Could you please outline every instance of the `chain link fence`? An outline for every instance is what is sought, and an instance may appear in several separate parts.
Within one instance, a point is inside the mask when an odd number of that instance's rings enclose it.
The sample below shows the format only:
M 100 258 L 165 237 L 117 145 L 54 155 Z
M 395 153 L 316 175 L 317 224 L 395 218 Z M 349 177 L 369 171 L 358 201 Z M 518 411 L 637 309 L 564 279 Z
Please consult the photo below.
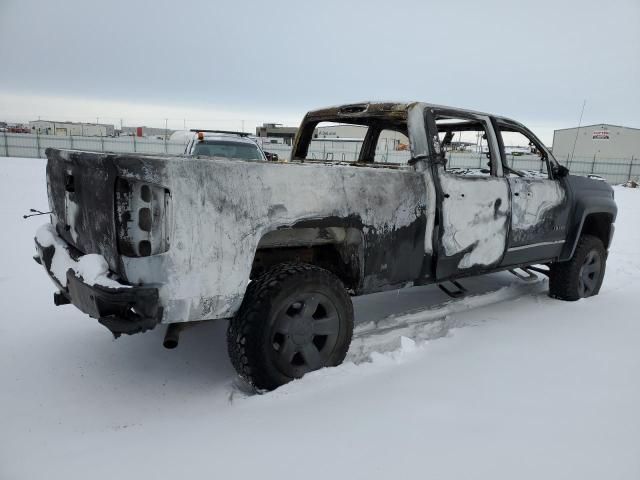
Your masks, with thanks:
M 117 137 L 61 136 L 54 135 L 18 134 L 4 132 L 0 134 L 0 156 L 44 158 L 46 148 L 74 149 L 105 152 L 126 153 L 137 153 L 180 154 L 184 152 L 185 146 L 184 142 L 177 143 L 166 140 L 148 137 L 123 136 Z
M 0 156 L 17 157 L 44 158 L 46 148 L 75 149 L 104 152 L 159 154 L 183 154 L 185 147 L 184 141 L 178 142 L 149 137 L 122 136 L 114 137 L 60 136 L 52 135 L 22 134 L 0 132 Z M 590 158 L 578 157 L 561 162 L 570 169 L 571 173 L 579 175 L 598 175 L 611 184 L 618 184 L 640 178 L 640 158 L 610 158 L 594 156 Z M 320 160 L 352 162 L 357 160 L 360 152 L 361 142 L 355 141 L 332 141 L 318 140 L 311 143 L 308 154 L 308 158 Z M 450 152 L 448 166 L 460 168 L 487 168 L 487 158 L 483 155 L 460 152 Z M 375 161 L 396 164 L 405 164 L 410 158 L 410 152 L 394 150 L 387 144 L 383 143 L 377 148 Z M 507 163 L 513 168 L 519 170 L 539 170 L 541 166 L 538 157 L 530 155 L 507 155 Z M 280 159 L 289 159 L 291 152 L 291 147 L 285 144 L 264 142 L 262 147 L 267 151 L 277 154 Z

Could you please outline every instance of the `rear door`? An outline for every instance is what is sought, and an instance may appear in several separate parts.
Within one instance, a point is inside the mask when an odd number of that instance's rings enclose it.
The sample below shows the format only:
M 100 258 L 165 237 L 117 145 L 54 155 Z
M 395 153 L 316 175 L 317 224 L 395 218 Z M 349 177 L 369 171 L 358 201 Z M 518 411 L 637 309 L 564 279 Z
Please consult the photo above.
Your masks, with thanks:
M 438 210 L 434 238 L 436 246 L 436 280 L 442 280 L 492 269 L 501 263 L 506 247 L 510 222 L 510 203 L 509 184 L 503 173 L 498 144 L 491 120 L 488 116 L 451 110 L 433 108 L 427 111 L 427 123 L 435 152 L 440 156 L 440 161 L 431 164 L 436 185 Z

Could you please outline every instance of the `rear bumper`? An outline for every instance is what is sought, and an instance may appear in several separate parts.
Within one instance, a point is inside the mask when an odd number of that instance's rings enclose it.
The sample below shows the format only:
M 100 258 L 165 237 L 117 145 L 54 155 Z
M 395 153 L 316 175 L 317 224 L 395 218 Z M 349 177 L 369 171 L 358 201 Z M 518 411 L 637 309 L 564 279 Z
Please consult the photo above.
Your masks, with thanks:
M 62 282 L 52 270 L 52 263 L 56 254 L 56 249 L 65 248 L 58 244 L 42 247 L 36 238 L 35 242 L 37 254 L 33 259 L 43 266 L 60 292 L 53 297 L 56 305 L 71 303 L 84 313 L 96 319 L 117 337 L 122 334 L 132 334 L 142 332 L 154 328 L 160 321 L 162 317 L 162 309 L 159 305 L 158 288 L 131 286 L 123 284 L 119 287 L 85 283 L 73 267 L 73 262 L 77 263 L 80 257 L 75 258 L 71 257 L 71 263 L 65 273 L 66 277 Z

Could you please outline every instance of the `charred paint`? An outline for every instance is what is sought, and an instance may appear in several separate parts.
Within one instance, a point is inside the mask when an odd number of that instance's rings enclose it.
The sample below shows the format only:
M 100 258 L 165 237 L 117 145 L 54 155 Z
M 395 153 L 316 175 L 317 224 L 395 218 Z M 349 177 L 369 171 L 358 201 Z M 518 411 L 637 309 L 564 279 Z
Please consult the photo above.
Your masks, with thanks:
M 505 251 L 509 226 L 509 189 L 505 178 L 489 177 L 461 177 L 441 171 L 439 178 L 443 193 L 442 210 L 442 232 L 441 239 L 444 256 L 460 258 L 456 266 L 460 269 L 467 269 L 477 266 L 486 268 L 499 263 Z
M 359 226 L 364 233 L 363 291 L 378 289 L 419 274 L 420 262 L 413 261 L 414 255 L 423 256 L 425 223 L 424 215 L 425 183 L 422 175 L 410 169 L 396 170 L 364 167 L 261 163 L 232 160 L 143 156 L 136 158 L 89 153 L 75 153 L 68 163 L 83 180 L 92 178 L 92 172 L 98 170 L 108 178 L 90 195 L 81 197 L 79 203 L 81 215 L 87 218 L 98 211 L 105 221 L 80 224 L 78 247 L 83 253 L 99 253 L 108 259 L 111 268 L 132 284 L 159 284 L 165 323 L 231 316 L 240 305 L 249 277 L 254 256 L 261 238 L 269 232 L 305 220 L 319 219 L 323 228 L 340 226 L 325 219 L 345 219 L 344 224 Z M 128 229 L 115 230 L 116 206 L 130 199 L 114 200 L 115 178 L 123 178 L 134 185 L 131 195 L 140 196 L 136 182 L 160 186 L 171 192 L 173 212 L 171 249 L 164 253 L 139 258 L 140 250 L 132 249 L 119 256 L 116 248 L 118 235 L 131 238 L 131 225 L 140 223 L 135 214 L 126 218 Z M 57 162 L 54 152 L 49 167 L 54 170 Z M 59 180 L 51 180 L 56 191 Z M 54 192 L 54 205 L 59 195 Z
M 509 181 L 511 189 L 512 201 L 511 230 L 509 247 L 515 247 L 542 241 L 553 235 L 561 211 L 565 209 L 566 197 L 564 188 L 559 181 L 546 179 L 527 177 L 529 178 L 510 178 Z

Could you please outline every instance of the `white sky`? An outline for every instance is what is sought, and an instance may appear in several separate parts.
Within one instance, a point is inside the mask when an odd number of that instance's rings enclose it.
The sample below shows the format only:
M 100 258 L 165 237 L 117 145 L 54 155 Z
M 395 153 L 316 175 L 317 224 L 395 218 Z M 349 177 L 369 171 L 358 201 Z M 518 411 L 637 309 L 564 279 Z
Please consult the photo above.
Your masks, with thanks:
M 144 2 L 113 0 L 108 2 L 0 0 L 0 120 L 25 121 L 37 118 L 95 121 L 129 125 L 164 126 L 166 117 L 171 128 L 194 127 L 243 128 L 250 130 L 263 122 L 297 124 L 306 110 L 323 106 L 364 100 L 419 100 L 480 110 L 508 116 L 524 122 L 549 144 L 554 129 L 577 125 L 583 100 L 587 99 L 583 125 L 603 122 L 640 127 L 640 2 L 636 0 L 602 2 L 590 0 L 561 2 L 541 0 L 525 5 L 511 1 L 353 1 L 296 2 L 166 1 Z

